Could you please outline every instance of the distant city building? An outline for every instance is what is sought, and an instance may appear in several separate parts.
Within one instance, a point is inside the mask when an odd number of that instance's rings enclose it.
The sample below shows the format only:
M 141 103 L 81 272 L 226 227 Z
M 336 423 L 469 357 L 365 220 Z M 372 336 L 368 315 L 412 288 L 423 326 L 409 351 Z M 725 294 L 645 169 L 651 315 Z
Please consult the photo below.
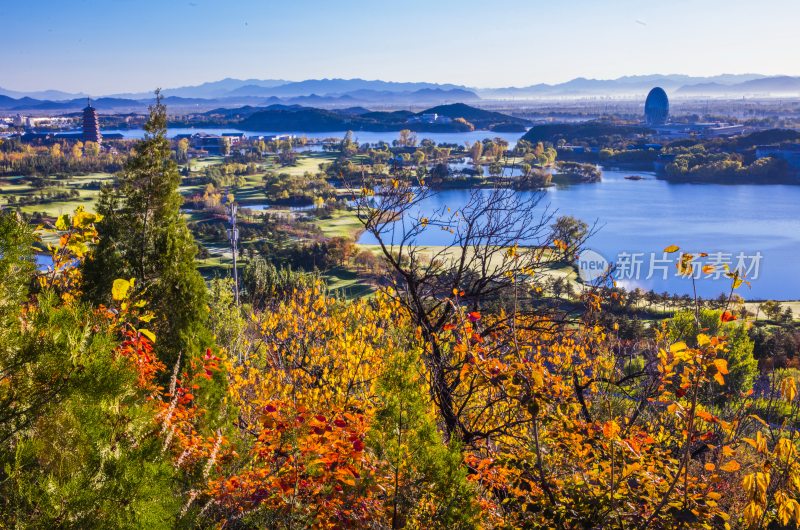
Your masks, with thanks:
M 252 141 L 260 141 L 262 140 L 266 142 L 269 141 L 292 141 L 296 138 L 295 135 L 287 134 L 275 134 L 273 135 L 256 135 L 248 137 Z
M 230 145 L 230 141 L 227 137 L 220 135 L 207 134 L 203 133 L 193 134 L 191 138 L 191 144 L 194 149 L 205 151 L 211 155 L 225 155 L 228 153 Z
M 654 87 L 649 93 L 645 102 L 645 121 L 648 126 L 657 126 L 664 125 L 667 121 L 669 113 L 669 101 L 666 93 L 661 87 Z
M 719 122 L 698 122 L 696 123 L 673 123 L 652 126 L 656 132 L 656 136 L 669 139 L 694 137 L 703 138 L 726 137 L 741 135 L 748 131 L 748 128 L 741 124 L 734 124 Z
M 741 124 L 717 123 L 711 124 L 697 124 L 701 129 L 701 135 L 705 137 L 726 137 L 739 135 L 744 133 L 746 130 L 745 126 Z
M 90 100 L 89 100 L 86 108 L 83 109 L 83 140 L 95 142 L 99 144 L 102 142 L 102 135 L 100 131 L 99 121 L 96 110 L 91 104 Z
M 223 133 L 222 136 L 226 138 L 230 146 L 236 145 L 246 139 L 246 135 L 243 133 Z
M 452 123 L 453 119 L 447 116 L 439 115 L 436 113 L 423 113 L 425 114 L 411 116 L 407 119 L 407 123 L 427 123 L 431 124 L 436 123 Z

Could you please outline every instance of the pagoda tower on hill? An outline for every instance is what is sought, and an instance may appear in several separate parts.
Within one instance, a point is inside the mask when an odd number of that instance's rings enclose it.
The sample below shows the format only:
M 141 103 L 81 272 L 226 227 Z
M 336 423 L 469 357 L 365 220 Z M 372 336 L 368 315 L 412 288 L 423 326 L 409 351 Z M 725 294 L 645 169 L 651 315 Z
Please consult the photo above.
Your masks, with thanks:
M 102 135 L 100 131 L 99 121 L 96 110 L 95 108 L 91 106 L 91 100 L 88 98 L 87 107 L 83 109 L 83 140 L 95 142 L 99 144 L 102 142 Z

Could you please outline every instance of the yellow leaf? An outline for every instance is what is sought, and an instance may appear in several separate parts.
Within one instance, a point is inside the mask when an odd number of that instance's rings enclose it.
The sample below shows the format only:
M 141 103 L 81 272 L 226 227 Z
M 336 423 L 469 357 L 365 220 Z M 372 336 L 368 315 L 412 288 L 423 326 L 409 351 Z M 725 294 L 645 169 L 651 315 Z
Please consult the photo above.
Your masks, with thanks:
M 705 470 L 708 471 L 714 471 L 716 467 L 713 463 L 706 463 L 704 467 Z
M 116 301 L 126 299 L 132 283 L 127 280 L 123 279 L 117 279 L 113 281 L 112 290 L 112 298 Z
M 724 386 L 725 382 L 724 378 L 720 372 L 716 372 L 713 376 L 715 380 L 719 385 Z
M 670 352 L 675 353 L 683 351 L 687 349 L 687 345 L 683 342 L 679 342 L 672 344 L 670 347 Z
M 665 253 L 674 253 L 681 249 L 680 248 L 680 247 L 676 245 L 671 245 L 667 247 L 664 250 Z
M 733 460 L 732 460 L 721 466 L 720 467 L 721 470 L 728 472 L 734 472 L 739 470 L 741 466 L 740 465 L 737 461 Z
M 708 422 L 712 422 L 716 421 L 716 417 L 710 413 L 704 410 L 698 410 L 696 413 L 697 417 L 698 417 L 704 421 Z
M 62 231 L 68 230 L 69 226 L 69 214 L 64 214 L 59 216 L 55 224 L 55 229 Z
M 156 337 L 154 333 L 149 330 L 142 328 L 141 328 L 137 330 L 137 331 L 146 337 L 152 342 L 156 342 Z
M 714 364 L 719 372 L 720 373 L 724 375 L 729 373 L 727 363 L 728 362 L 724 359 L 719 358 L 714 360 Z
M 689 276 L 693 273 L 694 269 L 692 262 L 695 257 L 691 254 L 683 254 L 680 259 L 677 265 L 678 273 L 683 276 Z
M 709 336 L 705 334 L 699 334 L 697 337 L 697 341 L 699 346 L 702 347 L 707 345 L 710 344 L 711 340 Z
M 603 425 L 603 433 L 606 438 L 613 439 L 620 431 L 620 427 L 616 422 L 612 420 L 613 421 L 607 422 Z

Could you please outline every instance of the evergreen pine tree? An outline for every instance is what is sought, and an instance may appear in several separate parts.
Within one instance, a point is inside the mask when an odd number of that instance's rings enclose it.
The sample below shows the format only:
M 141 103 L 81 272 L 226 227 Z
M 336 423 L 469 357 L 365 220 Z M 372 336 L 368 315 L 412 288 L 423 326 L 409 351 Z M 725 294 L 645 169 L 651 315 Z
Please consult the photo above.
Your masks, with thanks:
M 377 412 L 370 438 L 370 444 L 379 459 L 387 463 L 386 473 L 392 477 L 393 489 L 387 493 L 387 510 L 390 528 L 413 528 L 436 527 L 458 529 L 475 528 L 479 526 L 475 490 L 467 480 L 460 447 L 454 441 L 449 445 L 444 444 L 431 413 L 424 380 L 418 369 L 420 365 L 419 353 L 413 349 L 396 351 L 387 362 L 387 368 L 375 384 L 382 406 Z M 435 511 L 429 511 L 435 505 Z
M 135 152 L 129 159 L 113 184 L 102 189 L 97 211 L 105 217 L 98 226 L 99 242 L 91 258 L 86 262 L 84 274 L 86 294 L 96 303 L 108 303 L 113 282 L 117 278 L 135 278 L 137 288 L 143 290 L 150 307 L 156 314 L 157 349 L 162 360 L 170 367 L 180 351 L 189 356 L 207 345 L 209 334 L 205 326 L 207 316 L 205 283 L 195 266 L 196 245 L 180 212 L 182 198 L 178 191 L 181 178 L 167 139 L 167 114 L 160 93 L 156 90 L 156 103 L 150 107 L 150 115 L 145 127 L 145 138 L 135 146 Z
M 148 398 L 150 393 L 138 385 L 138 372 L 130 360 L 116 353 L 120 337 L 101 312 L 82 302 L 64 303 L 55 291 L 38 283 L 32 254 L 33 232 L 12 214 L 0 213 L 0 298 L 0 508 L 0 528 L 174 528 L 182 500 L 175 496 L 177 477 L 170 460 L 162 454 L 163 441 L 154 428 L 154 408 Z M 37 285 L 36 294 L 31 296 L 30 285 Z

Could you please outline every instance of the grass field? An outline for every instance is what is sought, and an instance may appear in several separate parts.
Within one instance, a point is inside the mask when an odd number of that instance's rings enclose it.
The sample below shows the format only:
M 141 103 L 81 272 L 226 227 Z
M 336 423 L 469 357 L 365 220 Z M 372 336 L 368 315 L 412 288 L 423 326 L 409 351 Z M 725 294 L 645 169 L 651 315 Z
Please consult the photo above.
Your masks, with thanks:
M 78 190 L 79 197 L 70 198 L 20 206 L 22 212 L 30 214 L 39 212 L 47 216 L 55 217 L 64 213 L 72 213 L 79 205 L 91 210 L 99 194 L 99 189 L 87 189 L 83 186 L 90 183 L 105 183 L 114 177 L 110 174 L 102 173 L 91 174 L 74 176 L 56 180 L 63 185 L 46 188 L 44 190 L 59 191 L 67 191 Z M 21 183 L 18 177 L 7 177 L 0 180 L 0 205 L 7 206 L 9 197 L 23 198 L 37 195 L 40 190 L 27 183 Z
M 326 237 L 346 237 L 356 240 L 363 229 L 363 226 L 356 216 L 355 212 L 338 210 L 333 213 L 331 218 L 317 220 L 315 223 Z
M 314 174 L 320 171 L 321 164 L 331 162 L 335 160 L 337 154 L 322 152 L 310 152 L 298 156 L 296 165 L 290 166 L 276 166 L 270 169 L 278 174 L 285 173 L 292 175 L 302 175 L 308 172 Z
M 375 291 L 374 287 L 368 284 L 354 271 L 341 267 L 337 267 L 326 272 L 323 276 L 330 290 L 343 296 L 348 299 L 354 299 L 373 295 Z

